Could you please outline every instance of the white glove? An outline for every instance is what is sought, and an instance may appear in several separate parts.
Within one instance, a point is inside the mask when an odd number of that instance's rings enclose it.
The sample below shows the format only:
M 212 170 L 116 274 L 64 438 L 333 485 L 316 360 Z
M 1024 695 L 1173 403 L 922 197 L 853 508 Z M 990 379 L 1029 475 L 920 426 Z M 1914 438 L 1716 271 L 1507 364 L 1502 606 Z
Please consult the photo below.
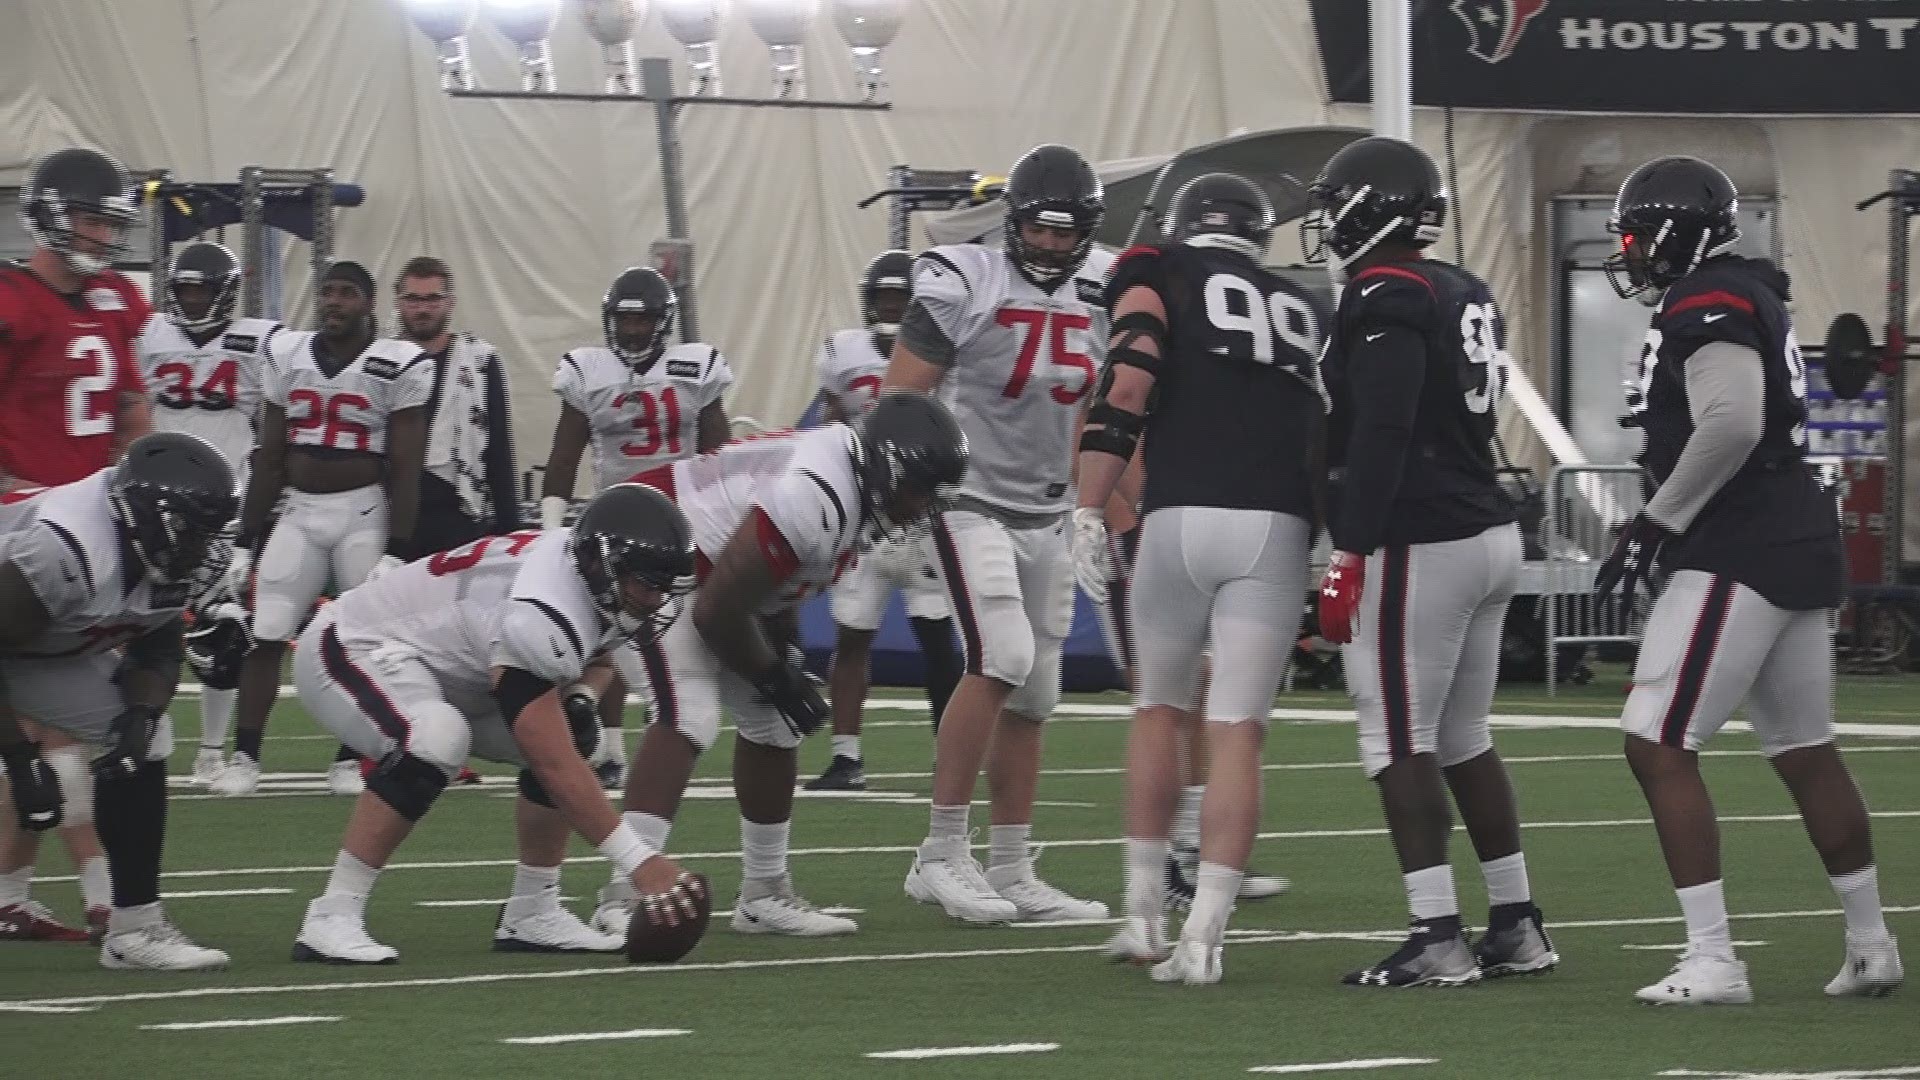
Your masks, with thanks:
M 361 584 L 370 584 L 386 574 L 406 564 L 404 561 L 396 556 L 389 554 L 383 556 L 374 566 Z
M 1074 510 L 1072 548 L 1075 577 L 1081 589 L 1096 603 L 1106 603 L 1109 584 L 1116 575 L 1109 548 L 1108 533 L 1103 511 L 1097 508 L 1081 507 Z
M 254 562 L 254 554 L 250 549 L 235 547 L 228 569 L 227 578 L 227 589 L 231 596 L 244 598 L 248 596 L 248 589 Z
M 541 526 L 543 530 L 552 530 L 562 528 L 569 508 L 569 501 L 561 497 L 549 495 L 542 498 L 540 504 Z

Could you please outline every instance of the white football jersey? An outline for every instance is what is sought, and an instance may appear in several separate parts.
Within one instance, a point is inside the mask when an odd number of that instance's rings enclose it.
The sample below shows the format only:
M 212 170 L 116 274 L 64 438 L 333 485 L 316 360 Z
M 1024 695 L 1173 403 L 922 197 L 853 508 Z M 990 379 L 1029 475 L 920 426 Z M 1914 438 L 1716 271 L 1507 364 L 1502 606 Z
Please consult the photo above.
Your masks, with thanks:
M 109 469 L 68 485 L 20 490 L 0 497 L 0 560 L 13 562 L 46 609 L 51 620 L 40 636 L 12 651 L 13 655 L 36 658 L 67 657 L 115 649 L 180 616 L 189 598 L 186 584 L 155 585 L 141 567 L 123 565 L 123 548 L 108 500 Z
M 862 328 L 838 331 L 824 342 L 816 358 L 816 368 L 821 388 L 837 402 L 842 413 L 850 419 L 860 417 L 878 399 L 890 358 L 877 349 L 872 331 Z
M 186 432 L 206 440 L 228 458 L 237 478 L 243 472 L 254 443 L 269 341 L 283 326 L 273 320 L 244 318 L 230 321 L 221 333 L 197 346 L 182 329 L 161 313 L 151 317 L 136 343 L 136 355 L 153 397 L 154 424 L 157 430 Z
M 590 425 L 596 462 L 596 491 L 624 481 L 637 473 L 697 454 L 699 413 L 723 398 L 734 378 L 721 352 L 706 344 L 688 343 L 669 347 L 644 375 L 639 375 L 612 350 L 597 346 L 577 348 L 562 356 L 552 385 L 564 404 L 585 415 Z
M 1109 335 L 1102 293 L 1111 258 L 1089 259 L 1077 275 L 1047 294 L 1027 280 L 1001 250 L 977 244 L 936 246 L 916 261 L 913 296 L 955 345 L 955 362 L 940 384 L 940 397 L 951 408 L 969 441 L 970 463 L 959 492 L 964 496 L 1019 513 L 1062 513 L 1072 507 L 1073 436 L 1080 411 L 1094 391 Z
M 798 559 L 796 567 L 778 568 L 785 574 L 783 587 L 761 614 L 782 610 L 807 597 L 825 591 L 852 562 L 862 528 L 861 491 L 854 467 L 852 430 L 840 423 L 802 431 L 774 432 L 730 443 L 715 453 L 684 460 L 635 478 L 665 491 L 687 516 L 697 550 L 709 560 L 716 560 L 754 508 L 762 510 Z
M 363 353 L 330 377 L 321 367 L 317 355 L 318 333 L 286 330 L 274 336 L 267 351 L 270 362 L 265 371 L 264 400 L 285 410 L 288 444 L 385 454 L 391 414 L 426 405 L 431 395 L 434 366 L 418 345 L 395 339 L 376 339 Z
M 544 532 L 533 530 L 486 538 L 394 569 L 373 584 L 351 589 L 332 606 L 342 644 L 375 649 L 395 644 L 423 661 L 440 681 L 450 703 L 472 716 L 491 713 L 491 668 L 511 665 L 564 688 L 577 680 L 587 660 L 625 641 L 598 612 L 569 552 L 571 528 Z

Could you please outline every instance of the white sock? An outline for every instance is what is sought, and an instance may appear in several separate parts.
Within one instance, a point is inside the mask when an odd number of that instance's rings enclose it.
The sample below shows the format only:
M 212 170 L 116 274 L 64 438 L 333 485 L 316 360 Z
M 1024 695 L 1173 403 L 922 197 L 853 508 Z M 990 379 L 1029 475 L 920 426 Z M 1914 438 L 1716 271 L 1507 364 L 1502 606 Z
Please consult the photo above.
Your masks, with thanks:
M 848 758 L 857 762 L 862 760 L 859 734 L 850 735 L 834 734 L 831 738 L 832 751 L 835 756 Z
M 1403 878 L 1412 917 L 1419 920 L 1458 916 L 1459 910 L 1451 867 L 1447 862 L 1405 874 Z
M 532 866 L 522 863 L 516 863 L 511 895 L 515 899 L 531 899 L 544 897 L 557 904 L 560 870 L 559 866 L 547 867 Z
M 1176 846 L 1197 850 L 1200 840 L 1200 819 L 1202 802 L 1205 789 L 1204 785 L 1189 785 L 1183 787 L 1180 794 L 1171 834 L 1172 839 Z
M 627 752 L 625 744 L 623 728 L 602 727 L 601 732 L 599 751 L 604 755 L 603 760 L 611 760 L 624 765 L 627 761 Z
M 335 897 L 352 897 L 364 901 L 371 891 L 380 873 L 379 869 L 370 866 L 343 849 L 338 854 L 325 891 L 325 895 Z
M 202 687 L 202 730 L 199 745 L 204 749 L 224 749 L 234 718 L 237 699 L 237 689 L 219 690 Z
M 105 856 L 95 856 L 85 861 L 78 873 L 84 909 L 109 908 L 113 905 L 110 874 Z
M 1131 917 L 1155 917 L 1165 913 L 1165 864 L 1170 854 L 1170 841 L 1163 839 L 1145 839 L 1127 838 L 1125 842 L 1125 914 Z
M 1028 860 L 1031 823 L 1026 824 L 996 825 L 990 826 L 990 845 L 989 868 L 1018 865 Z
M 1523 852 L 1516 852 L 1508 856 L 1480 863 L 1488 894 L 1490 906 L 1527 903 L 1531 901 L 1530 889 Z
M 1888 933 L 1881 902 L 1876 866 L 1870 864 L 1862 869 L 1851 873 L 1829 877 L 1831 884 L 1842 905 L 1848 934 L 1855 937 L 1879 937 Z
M 1687 928 L 1689 951 L 1729 960 L 1734 956 L 1729 922 L 1724 896 L 1723 881 L 1715 881 L 1676 890 Z
M 964 840 L 969 833 L 969 821 L 970 805 L 964 804 L 957 806 L 943 806 L 935 804 L 931 809 L 929 839 L 958 838 Z
M 25 903 L 29 897 L 34 867 L 30 864 L 9 872 L 0 873 L 0 907 L 10 907 Z
M 1234 903 L 1245 871 L 1216 863 L 1203 861 L 1199 864 L 1195 897 L 1190 914 L 1181 931 L 1182 938 L 1211 943 L 1219 942 L 1223 938 L 1227 920 L 1234 908 Z
M 622 815 L 623 822 L 635 830 L 640 837 L 656 850 L 665 852 L 672 825 L 672 821 L 644 811 L 625 811 Z
M 787 862 L 791 821 L 772 823 L 755 823 L 743 817 L 741 822 L 743 878 L 764 880 L 784 877 L 788 871 Z
M 109 916 L 108 933 L 114 935 L 162 925 L 167 921 L 160 901 L 129 908 L 114 908 Z

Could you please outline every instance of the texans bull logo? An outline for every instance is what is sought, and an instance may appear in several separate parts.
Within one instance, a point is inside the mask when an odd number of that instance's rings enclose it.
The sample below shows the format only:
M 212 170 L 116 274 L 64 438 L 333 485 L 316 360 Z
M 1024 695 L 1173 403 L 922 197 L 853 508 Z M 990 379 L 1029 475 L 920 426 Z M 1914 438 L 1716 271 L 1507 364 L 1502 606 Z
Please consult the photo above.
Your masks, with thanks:
M 1467 27 L 1469 38 L 1468 51 L 1478 59 L 1491 64 L 1500 62 L 1511 56 L 1517 47 L 1529 23 L 1545 9 L 1550 0 L 1451 0 L 1450 9 Z

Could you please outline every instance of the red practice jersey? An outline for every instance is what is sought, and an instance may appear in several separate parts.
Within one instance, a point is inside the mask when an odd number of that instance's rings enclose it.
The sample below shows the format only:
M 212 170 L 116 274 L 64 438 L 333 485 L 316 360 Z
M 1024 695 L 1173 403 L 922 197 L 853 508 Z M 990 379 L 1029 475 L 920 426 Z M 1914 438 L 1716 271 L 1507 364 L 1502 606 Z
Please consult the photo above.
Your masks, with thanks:
M 60 295 L 20 264 L 0 264 L 0 473 L 13 480 L 51 486 L 74 482 L 112 464 L 118 403 L 121 393 L 147 394 L 133 346 L 151 314 L 150 305 L 133 281 L 112 270 L 88 278 L 77 295 Z

